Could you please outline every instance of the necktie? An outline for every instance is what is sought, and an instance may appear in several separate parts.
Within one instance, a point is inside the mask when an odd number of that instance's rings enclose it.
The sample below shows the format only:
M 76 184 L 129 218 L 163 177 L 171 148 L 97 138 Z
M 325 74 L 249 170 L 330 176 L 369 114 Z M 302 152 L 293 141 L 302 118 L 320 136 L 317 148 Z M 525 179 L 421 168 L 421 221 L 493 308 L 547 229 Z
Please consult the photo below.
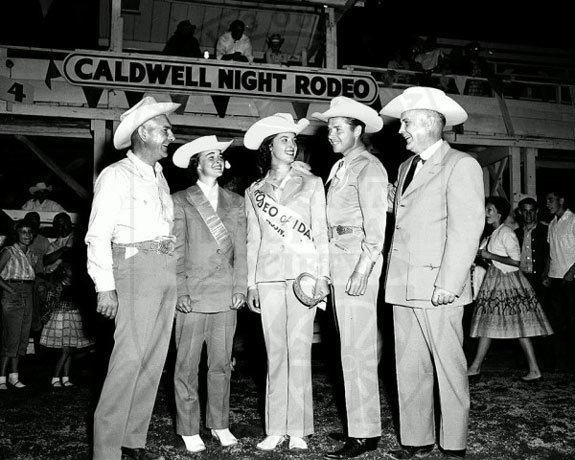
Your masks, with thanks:
M 344 164 L 344 162 L 343 158 L 336 162 L 333 166 L 329 176 L 328 182 L 334 179 L 335 178 L 340 179 L 338 175 Z
M 418 155 L 416 155 L 412 162 L 403 185 L 402 194 L 404 193 L 408 186 L 411 182 L 414 176 L 418 163 L 421 161 L 423 162 L 422 158 Z

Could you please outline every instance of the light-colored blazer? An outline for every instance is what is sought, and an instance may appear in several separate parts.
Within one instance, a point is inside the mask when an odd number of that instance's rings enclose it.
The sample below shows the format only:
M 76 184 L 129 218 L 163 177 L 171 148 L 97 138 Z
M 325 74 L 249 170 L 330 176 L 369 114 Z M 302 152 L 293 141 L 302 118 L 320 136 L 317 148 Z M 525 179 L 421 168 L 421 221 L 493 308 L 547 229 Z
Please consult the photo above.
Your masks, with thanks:
M 210 313 L 230 310 L 232 303 L 232 296 L 236 293 L 246 294 L 247 289 L 246 228 L 243 197 L 220 187 L 219 191 L 217 213 L 230 235 L 234 246 L 234 252 L 231 265 L 227 256 L 221 252 L 215 240 L 198 211 L 186 198 L 188 190 L 199 187 L 194 185 L 188 189 L 173 194 L 175 222 L 174 220 L 174 231 L 176 238 L 177 274 L 177 286 L 178 296 L 189 294 L 193 303 L 193 311 Z
M 295 278 L 303 272 L 308 272 L 315 276 L 329 276 L 329 253 L 327 227 L 325 191 L 321 178 L 309 173 L 304 173 L 292 168 L 290 172 L 290 177 L 279 197 L 279 204 L 296 212 L 311 229 L 310 234 L 314 245 L 302 244 L 302 237 L 296 234 L 292 238 L 286 237 L 266 220 L 265 214 L 258 213 L 252 199 L 255 189 L 273 196 L 277 193 L 266 178 L 257 181 L 246 190 L 245 203 L 247 219 L 248 275 L 248 286 L 254 286 L 260 282 L 282 281 Z
M 470 278 L 470 267 L 476 255 L 485 221 L 485 200 L 482 169 L 476 160 L 468 154 L 453 149 L 445 141 L 436 153 L 422 166 L 403 195 L 401 191 L 413 157 L 404 162 L 399 168 L 394 208 L 396 219 L 393 239 L 388 260 L 385 295 L 387 303 L 422 308 L 434 308 L 430 301 L 435 287 L 443 288 L 458 295 L 452 306 L 466 305 L 472 301 Z

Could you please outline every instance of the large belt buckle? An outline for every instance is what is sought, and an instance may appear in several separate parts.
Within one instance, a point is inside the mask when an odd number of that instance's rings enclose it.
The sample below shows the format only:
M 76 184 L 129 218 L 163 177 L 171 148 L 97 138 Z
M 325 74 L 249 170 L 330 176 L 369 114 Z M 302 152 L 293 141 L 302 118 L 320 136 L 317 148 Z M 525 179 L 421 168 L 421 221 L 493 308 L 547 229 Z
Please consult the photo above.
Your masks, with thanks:
M 172 253 L 174 251 L 175 247 L 174 242 L 171 240 L 167 239 L 158 242 L 158 249 L 157 249 L 160 254 L 164 254 L 168 255 Z
M 338 235 L 342 235 L 350 233 L 352 233 L 352 228 L 348 226 L 337 225 L 336 228 L 336 233 L 337 231 Z

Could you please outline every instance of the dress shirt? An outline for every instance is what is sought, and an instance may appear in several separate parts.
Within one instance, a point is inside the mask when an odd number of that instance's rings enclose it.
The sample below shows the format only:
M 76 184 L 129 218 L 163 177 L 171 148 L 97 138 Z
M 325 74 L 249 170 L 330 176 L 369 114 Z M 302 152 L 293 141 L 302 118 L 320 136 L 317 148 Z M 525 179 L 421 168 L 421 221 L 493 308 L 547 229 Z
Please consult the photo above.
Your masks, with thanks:
M 508 257 L 519 262 L 520 258 L 520 249 L 519 242 L 515 233 L 510 227 L 502 223 L 498 228 L 493 231 L 486 246 L 487 251 L 502 257 Z M 501 271 L 505 273 L 513 272 L 519 270 L 519 268 L 515 266 L 506 264 L 493 260 L 492 261 L 493 265 Z
M 4 249 L 4 251 L 8 251 L 11 256 L 1 271 L 0 276 L 3 280 L 22 280 L 31 281 L 35 279 L 35 271 L 34 269 L 38 261 L 38 258 L 36 254 L 28 249 L 25 254 L 17 243 Z
M 250 38 L 243 34 L 239 40 L 234 40 L 232 36 L 231 32 L 227 32 L 218 38 L 216 49 L 216 56 L 218 60 L 221 60 L 224 55 L 239 52 L 247 58 L 248 62 L 252 63 L 254 58 L 252 51 L 252 46 Z
M 527 273 L 533 273 L 532 247 L 532 230 L 536 228 L 534 224 L 531 228 L 524 228 L 524 233 L 523 242 L 521 250 L 520 268 L 522 272 Z
M 444 141 L 442 138 L 435 143 L 430 146 L 426 149 L 419 155 L 422 160 L 417 166 L 415 171 L 414 176 L 418 173 L 423 166 L 425 162 L 429 160 L 432 156 L 432 155 L 436 153 L 442 145 Z
M 161 165 L 157 162 L 154 167 L 148 166 L 129 150 L 127 157 L 105 168 L 96 181 L 94 196 L 88 229 L 85 240 L 88 247 L 88 272 L 93 280 L 98 292 L 115 289 L 112 267 L 112 254 L 111 243 L 121 243 L 126 244 L 170 237 L 174 220 L 173 205 L 168 185 L 163 175 Z M 127 248 L 126 257 L 138 251 L 134 248 Z
M 556 215 L 549 225 L 548 240 L 550 247 L 550 263 L 548 277 L 561 279 L 575 262 L 575 215 L 568 208 L 558 220 Z
M 204 183 L 199 180 L 197 182 L 198 186 L 204 194 L 210 203 L 214 210 L 217 210 L 219 190 L 219 186 L 217 182 L 212 186 Z

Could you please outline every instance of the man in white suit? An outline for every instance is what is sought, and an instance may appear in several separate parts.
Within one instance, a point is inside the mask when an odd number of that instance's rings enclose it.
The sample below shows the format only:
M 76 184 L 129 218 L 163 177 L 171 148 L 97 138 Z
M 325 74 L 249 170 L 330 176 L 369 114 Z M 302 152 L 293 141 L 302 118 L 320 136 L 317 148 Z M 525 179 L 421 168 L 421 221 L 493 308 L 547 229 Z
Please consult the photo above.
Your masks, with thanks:
M 386 302 L 393 305 L 400 420 L 400 448 L 387 453 L 390 458 L 401 460 L 426 457 L 433 451 L 435 445 L 434 382 L 437 381 L 440 413 L 438 445 L 446 458 L 461 458 L 465 456 L 469 407 L 469 397 L 466 359 L 462 348 L 463 336 L 462 321 L 464 306 L 472 301 L 469 275 L 484 224 L 484 191 L 482 170 L 476 160 L 468 154 L 453 149 L 442 138 L 443 127 L 461 124 L 468 118 L 462 107 L 440 90 L 422 87 L 410 87 L 379 111 L 382 115 L 400 119 L 401 125 L 399 132 L 406 140 L 406 148 L 415 154 L 399 167 L 394 206 L 396 222 L 389 259 L 386 282 Z

